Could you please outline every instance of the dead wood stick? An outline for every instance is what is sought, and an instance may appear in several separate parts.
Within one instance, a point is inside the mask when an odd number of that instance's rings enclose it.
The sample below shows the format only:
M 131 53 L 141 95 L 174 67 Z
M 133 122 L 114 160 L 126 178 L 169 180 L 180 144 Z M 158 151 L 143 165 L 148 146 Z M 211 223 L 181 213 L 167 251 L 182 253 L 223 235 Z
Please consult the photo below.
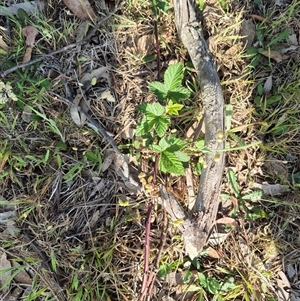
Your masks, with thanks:
M 0 73 L 0 78 L 4 78 L 10 74 L 11 73 L 22 68 L 24 68 L 41 61 L 48 57 L 53 56 L 62 52 L 64 52 L 73 48 L 79 45 L 83 45 L 87 43 L 95 34 L 102 24 L 110 18 L 118 11 L 123 7 L 126 2 L 125 0 L 124 0 L 120 2 L 120 3 L 113 11 L 99 21 L 85 38 L 80 41 L 70 44 L 59 49 L 48 53 L 49 54 L 42 55 L 39 57 L 29 61 L 29 62 L 17 65 L 7 70 Z
M 187 49 L 197 73 L 201 89 L 201 97 L 204 109 L 205 127 L 205 137 L 206 145 L 212 152 L 205 154 L 205 160 L 206 166 L 203 170 L 200 179 L 198 194 L 191 213 L 185 213 L 177 201 L 169 201 L 171 208 L 166 208 L 167 212 L 172 215 L 176 209 L 178 215 L 185 219 L 180 227 L 187 253 L 192 259 L 200 253 L 207 242 L 211 228 L 215 220 L 219 203 L 220 187 L 222 180 L 225 158 L 225 153 L 216 151 L 224 148 L 224 100 L 219 78 L 215 66 L 214 62 L 201 31 L 196 15 L 196 7 L 193 0 L 174 0 L 175 21 L 179 36 L 183 44 Z

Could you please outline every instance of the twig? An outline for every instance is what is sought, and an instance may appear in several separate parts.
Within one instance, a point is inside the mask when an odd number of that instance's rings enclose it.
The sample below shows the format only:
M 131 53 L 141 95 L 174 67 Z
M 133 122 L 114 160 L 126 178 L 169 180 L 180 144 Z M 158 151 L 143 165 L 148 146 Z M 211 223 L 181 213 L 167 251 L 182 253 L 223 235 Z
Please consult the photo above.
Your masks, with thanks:
M 144 274 L 141 292 L 141 296 L 140 296 L 139 300 L 143 300 L 143 298 L 147 290 L 148 277 L 149 273 L 149 267 L 150 247 L 150 240 L 151 220 L 151 214 L 153 205 L 152 201 L 149 201 L 148 206 L 146 220 L 146 230 L 145 237 L 144 256 Z
M 159 154 L 156 154 L 155 158 L 155 162 L 153 174 L 152 187 L 151 195 L 150 199 L 148 203 L 147 213 L 145 227 L 146 228 L 145 235 L 144 257 L 144 272 L 141 291 L 138 301 L 142 301 L 149 290 L 149 286 L 152 281 L 152 280 L 151 276 L 149 279 L 149 269 L 150 247 L 150 242 L 151 220 L 151 216 L 153 205 L 154 194 L 156 183 L 156 178 L 158 170 L 158 168 Z
M 158 248 L 158 252 L 155 259 L 154 267 L 154 271 L 152 271 L 150 278 L 149 288 L 148 289 L 149 295 L 151 295 L 154 284 L 159 267 L 159 264 L 163 248 L 166 242 L 166 234 L 168 227 L 168 221 L 166 217 L 166 212 L 167 211 L 163 210 L 163 219 L 161 225 L 162 223 L 160 242 L 160 244 Z
M 19 69 L 24 68 L 41 61 L 46 58 L 50 56 L 53 56 L 62 52 L 64 52 L 77 46 L 86 44 L 95 34 L 102 24 L 110 18 L 118 11 L 123 7 L 127 0 L 123 0 L 113 11 L 99 21 L 91 31 L 85 38 L 80 41 L 73 43 L 63 47 L 62 48 L 41 56 L 26 63 L 20 64 L 0 73 L 0 78 L 4 78 L 11 73 Z
M 148 205 L 146 223 L 145 227 L 146 229 L 145 237 L 144 256 L 144 272 L 142 284 L 141 293 L 138 300 L 139 301 L 143 300 L 147 292 L 150 292 L 152 288 L 154 280 L 153 279 L 154 276 L 152 272 L 151 275 L 148 279 L 149 273 L 149 257 L 150 241 L 151 221 L 151 216 L 153 204 L 153 191 L 155 190 L 156 182 L 156 175 L 157 175 L 159 155 L 157 154 L 155 158 L 155 165 L 153 173 L 152 188 L 151 196 Z M 159 82 L 161 78 L 160 48 L 159 40 L 158 35 L 157 20 L 155 17 L 154 23 L 155 45 L 156 52 L 157 56 L 157 78 Z M 151 288 L 149 291 L 149 285 Z
M 160 53 L 160 47 L 158 33 L 158 25 L 157 18 L 155 18 L 154 23 L 154 27 L 155 41 L 155 45 L 157 57 L 157 80 L 160 81 L 161 77 L 161 65 L 160 58 L 161 60 Z

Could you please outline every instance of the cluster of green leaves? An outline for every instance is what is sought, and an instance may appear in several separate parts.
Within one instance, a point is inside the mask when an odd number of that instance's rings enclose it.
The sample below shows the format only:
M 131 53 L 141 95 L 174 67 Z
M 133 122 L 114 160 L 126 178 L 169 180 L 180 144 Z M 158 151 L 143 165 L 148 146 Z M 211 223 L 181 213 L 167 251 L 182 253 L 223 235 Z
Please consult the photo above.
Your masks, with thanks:
M 190 160 L 189 156 L 183 151 L 184 147 L 186 146 L 186 142 L 175 135 L 171 133 L 170 124 L 171 126 L 171 118 L 179 115 L 179 111 L 185 106 L 179 102 L 190 97 L 190 91 L 187 89 L 181 86 L 184 74 L 184 70 L 181 63 L 177 63 L 169 66 L 164 75 L 164 83 L 158 82 L 156 81 L 149 84 L 150 91 L 154 93 L 159 101 L 151 104 L 147 103 L 143 103 L 138 106 L 138 109 L 144 116 L 139 123 L 136 130 L 136 135 L 141 137 L 146 140 L 146 145 L 154 152 L 159 154 L 159 161 L 158 168 L 163 172 L 168 172 L 174 174 L 184 174 L 184 164 Z
M 228 182 L 233 193 L 237 200 L 238 200 L 239 208 L 235 208 L 235 210 L 240 210 L 246 220 L 250 220 L 252 221 L 263 218 L 272 218 L 272 213 L 269 214 L 261 208 L 261 206 L 254 205 L 253 202 L 257 201 L 262 199 L 263 195 L 263 190 L 255 190 L 242 195 L 236 175 L 232 169 L 228 169 L 227 176 Z M 231 196 L 223 193 L 222 195 L 222 199 L 225 200 Z M 234 212 L 233 215 L 237 215 Z
M 224 269 L 224 273 L 227 274 L 222 281 L 213 276 L 211 276 L 206 273 L 201 271 L 201 268 L 199 262 L 195 261 L 196 265 L 198 271 L 196 272 L 189 269 L 182 273 L 182 277 L 183 283 L 188 285 L 186 287 L 187 291 L 193 291 L 198 294 L 198 300 L 207 300 L 204 296 L 210 294 L 214 296 L 212 300 L 229 300 L 224 298 L 225 296 L 232 295 L 236 295 L 241 289 L 240 284 L 237 284 L 234 277 L 232 276 L 230 271 Z M 166 263 L 161 264 L 158 273 L 158 277 L 164 278 L 173 271 L 177 271 L 182 262 L 178 261 L 175 261 L 168 264 Z M 192 280 L 193 284 L 190 284 Z M 227 276 L 229 273 L 229 277 Z
M 217 278 L 210 276 L 204 273 L 199 272 L 197 276 L 199 283 L 203 289 L 212 294 L 220 297 L 224 294 L 236 288 L 234 277 L 230 277 L 225 281 L 220 282 Z M 222 298 L 214 298 L 217 300 L 222 300 Z

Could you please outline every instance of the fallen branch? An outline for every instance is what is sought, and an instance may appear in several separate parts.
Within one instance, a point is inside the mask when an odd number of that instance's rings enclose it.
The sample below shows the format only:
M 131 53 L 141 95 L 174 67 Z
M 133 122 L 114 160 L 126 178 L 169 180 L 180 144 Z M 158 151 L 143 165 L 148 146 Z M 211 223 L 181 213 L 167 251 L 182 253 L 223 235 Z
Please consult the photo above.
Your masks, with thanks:
M 201 98 L 204 109 L 205 125 L 205 135 L 206 147 L 212 151 L 205 155 L 205 160 L 206 166 L 202 171 L 198 193 L 196 200 L 190 213 L 185 212 L 174 196 L 167 192 L 162 187 L 161 192 L 161 201 L 164 205 L 171 218 L 175 220 L 182 219 L 182 223 L 179 227 L 184 241 L 186 252 L 192 259 L 198 255 L 206 244 L 217 213 L 219 202 L 220 189 L 225 161 L 225 153 L 216 151 L 219 149 L 224 149 L 224 102 L 222 90 L 214 62 L 201 31 L 196 15 L 197 8 L 192 0 L 174 0 L 175 20 L 179 36 L 183 44 L 187 49 L 197 73 L 201 89 Z

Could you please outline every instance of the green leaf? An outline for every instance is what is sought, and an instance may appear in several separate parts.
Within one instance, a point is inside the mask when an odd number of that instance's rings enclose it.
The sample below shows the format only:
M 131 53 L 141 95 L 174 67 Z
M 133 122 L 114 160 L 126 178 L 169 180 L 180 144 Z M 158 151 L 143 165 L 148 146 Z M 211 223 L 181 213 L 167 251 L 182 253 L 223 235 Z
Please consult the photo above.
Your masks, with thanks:
M 216 278 L 214 277 L 208 277 L 207 282 L 208 285 L 207 286 L 208 291 L 212 294 L 216 294 L 220 289 L 220 284 Z
M 79 283 L 78 278 L 76 273 L 75 275 L 72 282 L 71 289 L 74 289 L 76 291 L 78 288 Z
M 186 142 L 185 142 L 179 138 L 174 135 L 171 135 L 162 139 L 161 140 L 159 144 L 160 145 L 163 147 L 165 147 L 165 150 L 167 150 L 171 152 L 179 151 L 181 149 L 186 145 Z
M 168 2 L 159 0 L 157 2 L 157 7 L 162 11 L 165 13 L 167 13 L 168 10 L 172 7 Z
M 183 175 L 185 174 L 184 171 L 183 165 L 175 154 L 172 153 L 167 151 L 165 151 L 161 153 L 158 166 L 161 171 L 166 173 L 167 172 L 175 174 Z
M 231 122 L 233 111 L 233 106 L 231 104 L 227 104 L 226 106 L 225 104 L 225 125 L 226 131 L 229 131 L 231 127 Z
M 149 133 L 153 127 L 155 123 L 155 119 L 148 120 L 147 118 L 143 118 L 138 124 L 136 128 L 136 134 L 137 136 L 141 136 L 145 135 Z
M 138 105 L 137 108 L 141 113 L 145 114 L 147 109 L 147 105 L 149 104 L 146 103 L 142 103 Z
M 50 253 L 51 259 L 51 264 L 54 271 L 57 272 L 57 263 L 55 254 L 52 248 Z
M 187 89 L 183 87 L 178 87 L 169 91 L 167 97 L 168 98 L 175 102 L 179 102 L 180 100 L 184 100 L 190 97 L 190 91 Z
M 281 32 L 280 33 L 280 34 L 269 43 L 267 44 L 266 49 L 271 48 L 269 47 L 277 43 L 286 39 L 287 39 L 291 32 L 289 31 L 291 30 L 285 30 Z
M 234 277 L 231 277 L 229 278 L 222 284 L 221 289 L 222 292 L 227 292 L 231 290 L 232 290 L 238 286 L 234 283 L 235 281 Z
M 150 91 L 156 95 L 159 100 L 165 100 L 167 97 L 168 92 L 168 88 L 162 83 L 156 81 L 151 83 L 150 82 L 149 87 Z
M 262 199 L 264 194 L 263 190 L 258 190 L 260 189 L 253 191 L 246 194 L 242 196 L 242 199 L 245 200 L 258 201 Z
M 168 104 L 167 105 L 166 110 L 169 115 L 179 115 L 179 112 L 178 111 L 182 109 L 184 106 L 180 104 L 175 103 L 175 105 L 172 100 L 169 100 Z
M 158 136 L 161 137 L 165 134 L 170 124 L 170 118 L 166 116 L 157 116 L 155 120 L 154 121 L 154 128 Z
M 154 118 L 156 116 L 160 116 L 164 114 L 165 110 L 165 108 L 161 105 L 158 103 L 154 103 L 152 104 L 146 104 L 146 108 L 145 115 L 149 118 Z
M 227 175 L 228 180 L 230 184 L 230 186 L 236 198 L 237 197 L 238 197 L 240 193 L 239 191 L 239 187 L 237 181 L 236 175 L 234 173 L 232 169 L 229 169 Z
M 167 89 L 167 91 L 172 90 L 176 88 L 181 84 L 183 77 L 183 67 L 181 63 L 177 63 L 177 64 L 170 65 L 167 69 L 164 75 L 164 83 Z
M 179 151 L 178 151 L 174 152 L 174 153 L 181 162 L 189 162 L 190 158 L 186 153 Z
M 164 150 L 162 149 L 161 146 L 155 144 L 151 144 L 149 148 L 155 152 L 160 153 Z
M 200 150 L 204 149 L 205 147 L 205 140 L 203 139 L 199 140 L 195 143 L 196 148 Z
M 159 146 L 161 147 L 162 151 L 166 150 L 170 145 L 168 139 L 167 141 L 168 137 L 163 137 L 159 142 Z

